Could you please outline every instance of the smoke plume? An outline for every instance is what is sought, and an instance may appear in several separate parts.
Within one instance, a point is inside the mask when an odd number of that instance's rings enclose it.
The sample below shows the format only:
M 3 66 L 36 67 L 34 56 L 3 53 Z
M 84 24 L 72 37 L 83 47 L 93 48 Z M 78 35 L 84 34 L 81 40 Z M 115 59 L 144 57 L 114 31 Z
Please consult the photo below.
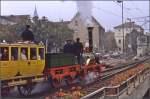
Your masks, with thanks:
M 82 20 L 86 26 L 92 25 L 92 1 L 77 1 L 77 5 L 78 11 L 80 14 Z

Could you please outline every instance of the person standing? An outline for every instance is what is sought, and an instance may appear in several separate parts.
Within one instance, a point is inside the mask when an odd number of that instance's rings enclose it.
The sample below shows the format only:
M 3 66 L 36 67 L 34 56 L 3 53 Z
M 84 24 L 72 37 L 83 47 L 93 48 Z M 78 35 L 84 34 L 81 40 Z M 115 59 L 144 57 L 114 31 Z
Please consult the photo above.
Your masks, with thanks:
M 77 38 L 75 43 L 74 44 L 74 52 L 75 56 L 77 56 L 78 63 L 81 64 L 82 63 L 81 60 L 83 52 L 83 45 L 80 41 L 80 38 Z
M 26 25 L 26 29 L 22 32 L 21 36 L 24 42 L 25 41 L 32 41 L 33 42 L 34 41 L 34 37 L 33 33 L 30 29 L 30 25 Z
M 64 53 L 72 53 L 73 55 L 73 45 L 71 40 L 67 40 L 65 46 L 64 44 L 64 48 L 62 49 L 64 49 Z

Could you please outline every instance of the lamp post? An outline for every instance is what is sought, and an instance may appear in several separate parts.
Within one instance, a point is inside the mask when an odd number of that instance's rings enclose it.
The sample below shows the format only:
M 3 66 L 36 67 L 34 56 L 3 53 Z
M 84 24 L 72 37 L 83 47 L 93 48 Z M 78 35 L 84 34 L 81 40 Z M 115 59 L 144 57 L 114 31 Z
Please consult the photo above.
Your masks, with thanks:
M 150 74 L 149 75 L 149 98 L 150 96 Z M 150 11 L 149 13 L 149 35 L 150 33 Z M 149 12 L 150 10 L 150 0 L 149 1 Z M 149 46 L 150 41 L 148 39 L 148 48 Z M 150 69 L 149 68 L 149 73 L 150 73 Z
M 124 23 L 123 25 L 124 21 L 124 16 L 123 18 L 124 14 L 123 5 L 123 0 L 117 0 L 118 3 L 122 3 L 122 28 L 123 40 L 123 54 L 125 50 L 125 46 L 124 33 Z

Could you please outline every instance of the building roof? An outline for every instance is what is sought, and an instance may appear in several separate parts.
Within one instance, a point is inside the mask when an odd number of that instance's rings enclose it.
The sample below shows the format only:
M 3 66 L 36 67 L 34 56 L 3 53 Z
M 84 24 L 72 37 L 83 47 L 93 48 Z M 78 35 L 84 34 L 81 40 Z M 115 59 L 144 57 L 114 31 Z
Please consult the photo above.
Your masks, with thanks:
M 61 23 L 65 24 L 69 24 L 71 22 L 69 21 L 62 21 L 64 20 L 58 22 L 54 22 L 52 23 L 59 24 L 63 24 Z
M 30 15 L 11 15 L 7 16 L 0 16 L 0 18 L 13 22 L 20 22 L 22 19 L 30 17 Z
M 35 4 L 34 16 L 32 17 L 38 17 L 37 8 L 36 10 L 36 6 Z
M 125 22 L 125 23 L 114 27 L 114 29 L 124 28 L 122 27 L 126 28 L 135 27 L 143 29 L 142 28 L 142 27 L 138 25 L 133 22 Z
M 104 29 L 104 27 L 98 22 L 94 16 L 92 16 L 92 20 L 98 25 L 102 28 Z M 78 11 L 73 18 L 70 20 L 72 21 L 78 16 L 80 16 L 80 13 Z

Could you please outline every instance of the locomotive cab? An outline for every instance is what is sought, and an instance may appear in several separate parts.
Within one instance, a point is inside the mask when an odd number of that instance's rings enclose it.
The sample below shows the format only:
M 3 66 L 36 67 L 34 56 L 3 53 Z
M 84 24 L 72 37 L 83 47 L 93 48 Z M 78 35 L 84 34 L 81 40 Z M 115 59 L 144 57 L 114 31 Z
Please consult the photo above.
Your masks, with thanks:
M 34 44 L 26 43 L 15 43 L 11 44 L 3 43 L 4 44 L 0 44 L 0 69 L 1 67 L 0 79 L 3 80 L 13 78 L 17 76 L 32 76 L 42 74 L 45 64 L 45 50 L 43 45 Z

